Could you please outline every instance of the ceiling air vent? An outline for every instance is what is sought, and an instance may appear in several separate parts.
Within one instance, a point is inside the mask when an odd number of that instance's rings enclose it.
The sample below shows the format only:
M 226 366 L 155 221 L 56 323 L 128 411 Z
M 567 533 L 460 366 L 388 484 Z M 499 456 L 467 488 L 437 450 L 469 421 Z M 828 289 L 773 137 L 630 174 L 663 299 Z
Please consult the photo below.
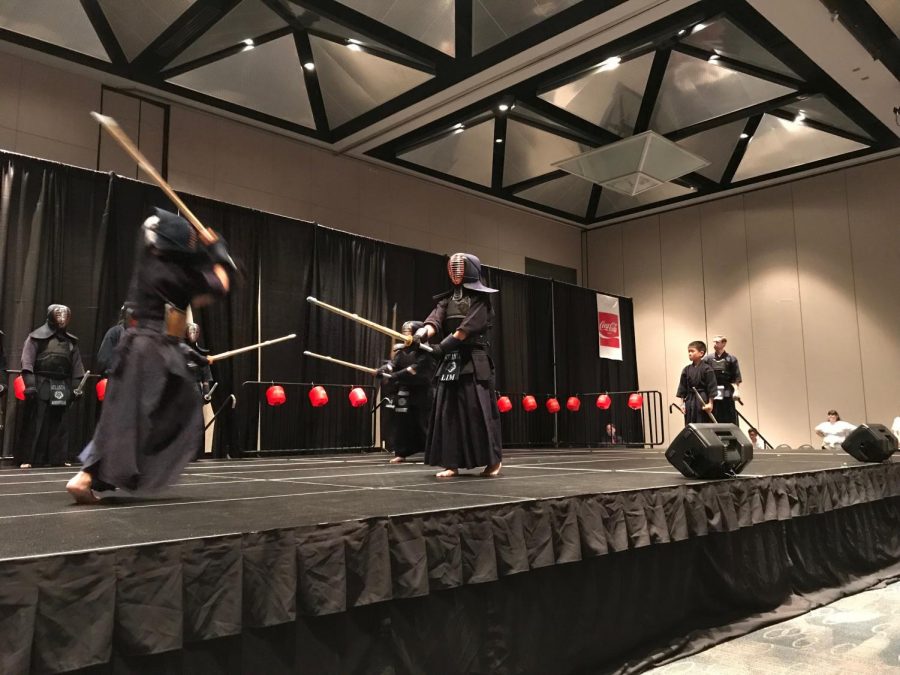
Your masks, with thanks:
M 652 131 L 647 131 L 555 163 L 553 166 L 619 193 L 633 196 L 709 165 L 708 161 L 685 150 L 673 142 Z

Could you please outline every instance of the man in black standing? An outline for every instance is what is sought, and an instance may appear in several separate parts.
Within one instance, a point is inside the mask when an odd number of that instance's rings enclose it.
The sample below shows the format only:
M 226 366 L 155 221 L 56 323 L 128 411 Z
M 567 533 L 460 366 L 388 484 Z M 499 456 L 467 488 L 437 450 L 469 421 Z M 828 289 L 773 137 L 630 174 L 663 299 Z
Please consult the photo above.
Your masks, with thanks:
M 713 401 L 713 413 L 718 422 L 737 424 L 737 417 L 735 401 L 740 399 L 739 386 L 742 382 L 741 372 L 737 358 L 724 350 L 728 339 L 723 335 L 718 335 L 713 337 L 714 343 L 714 351 L 706 355 L 705 360 L 713 368 L 716 378 L 717 394 Z

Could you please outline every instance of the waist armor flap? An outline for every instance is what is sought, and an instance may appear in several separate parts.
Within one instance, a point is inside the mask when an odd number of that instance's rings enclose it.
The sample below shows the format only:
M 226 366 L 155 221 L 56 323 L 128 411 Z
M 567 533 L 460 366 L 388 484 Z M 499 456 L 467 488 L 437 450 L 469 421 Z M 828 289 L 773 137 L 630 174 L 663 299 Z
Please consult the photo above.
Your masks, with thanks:
M 35 359 L 35 373 L 43 376 L 60 379 L 70 378 L 72 371 L 72 356 L 73 346 L 69 341 L 60 339 L 55 335 L 46 341 L 46 346 Z
M 166 304 L 165 311 L 165 330 L 166 334 L 173 337 L 182 338 L 185 336 L 186 328 L 187 324 L 186 313 L 169 304 Z
M 721 385 L 726 384 L 730 384 L 731 380 L 730 374 L 728 371 L 728 362 L 724 359 L 717 359 L 713 358 L 709 362 L 713 369 L 716 377 L 717 383 Z

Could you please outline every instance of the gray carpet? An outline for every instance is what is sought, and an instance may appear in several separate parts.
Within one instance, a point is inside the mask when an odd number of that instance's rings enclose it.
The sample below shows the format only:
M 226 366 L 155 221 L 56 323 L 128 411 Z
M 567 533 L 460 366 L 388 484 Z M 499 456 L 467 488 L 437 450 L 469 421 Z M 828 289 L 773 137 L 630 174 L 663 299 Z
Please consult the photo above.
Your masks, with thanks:
M 859 673 L 868 675 L 900 673 L 900 582 L 886 587 L 859 593 L 791 620 L 763 629 L 717 646 L 698 654 L 649 671 L 657 675 L 674 675 L 684 673 L 714 673 L 718 675 L 733 675 L 795 673 L 812 673 L 819 675 Z

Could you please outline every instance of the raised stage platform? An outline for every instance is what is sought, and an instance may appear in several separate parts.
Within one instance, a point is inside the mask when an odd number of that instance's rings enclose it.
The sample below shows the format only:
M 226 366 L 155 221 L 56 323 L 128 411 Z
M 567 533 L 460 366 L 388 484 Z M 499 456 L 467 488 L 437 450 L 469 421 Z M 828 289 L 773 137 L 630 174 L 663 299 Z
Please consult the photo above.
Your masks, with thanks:
M 93 508 L 72 505 L 63 488 L 73 469 L 0 470 L 0 672 L 169 672 L 277 672 L 542 673 L 638 671 L 681 650 L 693 649 L 898 574 L 900 559 L 900 461 L 863 465 L 845 454 L 822 451 L 759 453 L 740 478 L 722 481 L 687 480 L 668 465 L 660 449 L 506 450 L 502 477 L 435 479 L 433 468 L 414 463 L 391 466 L 382 453 L 193 463 L 177 485 L 155 499 L 118 497 Z

